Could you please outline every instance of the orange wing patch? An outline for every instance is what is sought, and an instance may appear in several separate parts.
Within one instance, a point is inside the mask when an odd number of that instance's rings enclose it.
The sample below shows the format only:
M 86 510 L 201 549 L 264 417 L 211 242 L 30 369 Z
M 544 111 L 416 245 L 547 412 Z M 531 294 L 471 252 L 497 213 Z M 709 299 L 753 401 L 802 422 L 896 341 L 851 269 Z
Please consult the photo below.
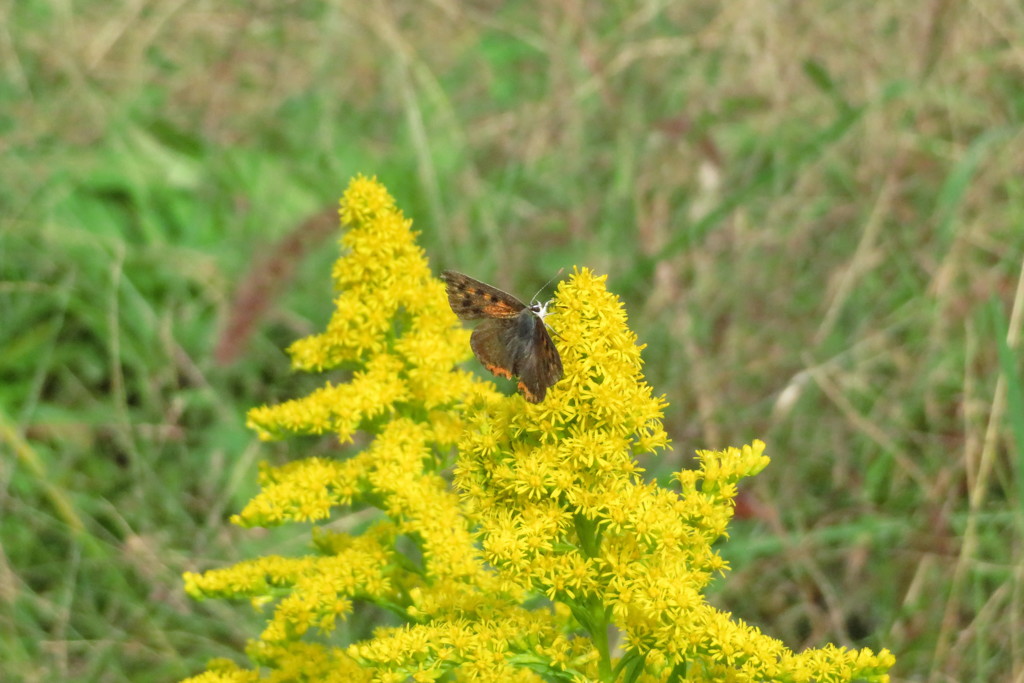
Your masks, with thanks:
M 500 366 L 486 363 L 482 363 L 486 369 L 494 375 L 500 377 L 507 379 L 511 379 L 513 376 L 509 368 L 505 368 Z M 518 384 L 522 387 L 522 381 Z
M 527 401 L 531 403 L 538 403 L 543 399 L 544 395 L 538 395 L 532 392 L 523 381 L 519 380 L 517 387 Z M 546 388 L 543 388 L 543 389 L 546 394 Z
M 484 316 L 492 318 L 509 318 L 517 316 L 523 308 L 517 308 L 508 302 L 496 298 L 492 295 L 488 296 L 485 292 L 475 292 L 481 299 L 486 301 L 486 303 L 482 303 L 479 307 Z

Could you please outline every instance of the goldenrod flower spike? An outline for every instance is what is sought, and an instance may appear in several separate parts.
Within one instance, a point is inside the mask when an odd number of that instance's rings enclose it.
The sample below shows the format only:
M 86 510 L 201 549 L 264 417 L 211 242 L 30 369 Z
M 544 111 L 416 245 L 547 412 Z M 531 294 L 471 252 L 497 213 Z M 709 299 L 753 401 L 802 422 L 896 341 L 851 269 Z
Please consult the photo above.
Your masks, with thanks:
M 336 310 L 325 332 L 294 343 L 289 352 L 297 369 L 340 373 L 311 395 L 249 412 L 249 423 L 265 440 L 299 434 L 333 434 L 347 449 L 333 457 L 312 457 L 260 470 L 261 491 L 233 521 L 246 526 L 325 522 L 352 505 L 378 513 L 354 534 L 314 525 L 311 554 L 298 557 L 269 556 L 185 577 L 187 592 L 199 598 L 247 598 L 258 609 L 272 609 L 265 630 L 246 648 L 253 670 L 219 659 L 191 682 L 279 680 L 356 681 L 887 681 L 893 655 L 830 646 L 797 654 L 707 603 L 702 592 L 712 577 L 728 568 L 711 545 L 726 535 L 738 482 L 767 466 L 764 443 L 698 454 L 700 468 L 677 473 L 678 492 L 646 481 L 637 459 L 669 447 L 661 419 L 666 403 L 643 381 L 641 353 L 620 301 L 588 269 L 577 269 L 557 290 L 550 318 L 565 374 L 538 404 L 498 394 L 492 384 L 454 367 L 469 357 L 468 335 L 448 307 L 442 284 L 432 276 L 408 222 L 378 181 L 353 179 L 342 201 L 343 253 L 335 266 Z M 400 625 L 368 630 L 358 622 L 347 638 L 338 627 L 361 603 L 373 603 Z M 455 494 L 445 476 L 454 458 Z
M 605 289 L 604 279 L 580 268 L 558 289 L 549 321 L 556 332 L 566 378 L 551 389 L 542 405 L 530 406 L 516 402 L 497 402 L 488 410 L 466 415 L 471 428 L 461 443 L 456 483 L 479 516 L 484 559 L 496 568 L 503 584 L 543 595 L 566 606 L 589 635 L 592 650 L 579 674 L 612 681 L 629 668 L 661 680 L 684 671 L 686 680 L 810 680 L 863 678 L 880 681 L 892 655 L 827 648 L 795 655 L 779 643 L 707 604 L 702 594 L 710 579 L 728 568 L 711 546 L 725 534 L 739 479 L 759 473 L 768 463 L 762 441 L 739 449 L 699 452 L 700 470 L 679 472 L 680 493 L 645 482 L 636 457 L 668 447 L 662 424 L 663 399 L 654 396 L 642 376 L 641 348 L 627 326 L 623 304 Z M 621 632 L 624 657 L 614 658 L 606 636 L 609 631 Z

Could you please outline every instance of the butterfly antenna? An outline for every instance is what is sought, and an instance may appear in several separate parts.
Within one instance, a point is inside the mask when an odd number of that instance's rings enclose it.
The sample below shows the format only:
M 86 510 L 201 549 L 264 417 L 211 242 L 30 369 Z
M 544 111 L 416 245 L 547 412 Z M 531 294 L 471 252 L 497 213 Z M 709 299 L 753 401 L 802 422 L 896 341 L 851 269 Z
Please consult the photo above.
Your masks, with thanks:
M 540 289 L 538 289 L 534 296 L 531 300 L 531 304 L 537 302 L 537 296 L 545 289 L 556 279 L 564 272 L 564 266 L 556 272 L 554 276 L 547 281 Z

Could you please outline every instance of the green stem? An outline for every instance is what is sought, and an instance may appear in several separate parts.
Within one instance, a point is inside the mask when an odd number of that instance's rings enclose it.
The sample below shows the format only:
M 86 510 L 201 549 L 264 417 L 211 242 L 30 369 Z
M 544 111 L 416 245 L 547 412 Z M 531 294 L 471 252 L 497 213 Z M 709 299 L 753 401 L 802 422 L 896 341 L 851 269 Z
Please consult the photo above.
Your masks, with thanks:
M 581 549 L 588 558 L 596 557 L 598 555 L 600 543 L 600 535 L 597 529 L 597 524 L 593 521 L 588 519 L 582 515 L 576 514 L 574 517 L 574 524 Z
M 608 637 L 608 624 L 607 613 L 596 600 L 591 607 L 593 627 L 591 633 L 592 642 L 600 654 L 599 667 L 599 675 L 601 680 L 611 683 L 614 679 L 610 656 Z
M 599 666 L 599 675 L 601 680 L 610 682 L 614 680 L 614 674 L 611 662 L 608 635 L 610 612 L 596 596 L 588 599 L 584 605 L 580 605 L 581 624 L 590 632 L 591 640 L 600 655 Z M 600 534 L 596 522 L 578 514 L 573 518 L 580 549 L 588 558 L 596 557 L 600 549 Z

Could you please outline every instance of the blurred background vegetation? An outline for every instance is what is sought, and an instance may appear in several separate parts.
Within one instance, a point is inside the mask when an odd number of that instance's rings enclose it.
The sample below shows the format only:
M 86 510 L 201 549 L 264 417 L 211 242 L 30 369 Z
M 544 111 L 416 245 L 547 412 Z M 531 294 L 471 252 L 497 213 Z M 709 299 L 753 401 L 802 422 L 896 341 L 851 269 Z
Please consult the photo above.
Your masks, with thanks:
M 263 622 L 246 604 L 191 603 L 182 593 L 180 575 L 268 552 L 301 553 L 309 539 L 302 530 L 245 531 L 226 522 L 252 493 L 259 460 L 292 457 L 283 447 L 258 445 L 243 424 L 248 407 L 297 395 L 322 380 L 290 374 L 284 347 L 323 326 L 331 310 L 337 198 L 355 173 L 379 176 L 412 219 L 436 270 L 453 267 L 528 297 L 561 267 L 590 266 L 623 298 L 645 351 L 647 378 L 671 402 L 665 418 L 675 450 L 644 463 L 655 477 L 689 465 L 694 450 L 766 440 L 773 463 L 745 488 L 730 541 L 720 546 L 734 570 L 715 584 L 712 600 L 796 649 L 828 643 L 893 649 L 900 681 L 1024 680 L 1024 429 L 1019 354 L 1024 246 L 1024 14 L 1017 0 L 897 2 L 427 2 L 2 0 L 0 10 L 0 656 L 5 680 L 164 681 L 197 673 L 211 656 L 235 656 Z

